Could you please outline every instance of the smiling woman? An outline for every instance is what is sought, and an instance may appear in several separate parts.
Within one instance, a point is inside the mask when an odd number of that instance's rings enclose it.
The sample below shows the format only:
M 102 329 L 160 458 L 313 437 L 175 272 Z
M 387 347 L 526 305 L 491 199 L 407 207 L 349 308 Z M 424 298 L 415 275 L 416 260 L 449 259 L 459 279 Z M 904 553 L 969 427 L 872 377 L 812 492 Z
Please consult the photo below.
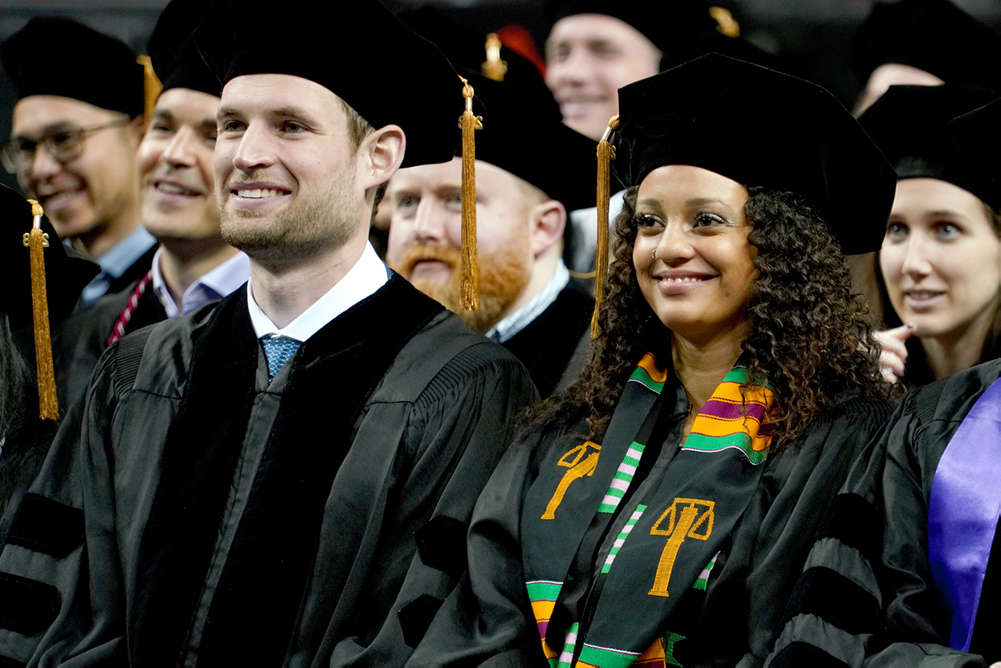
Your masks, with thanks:
M 990 153 L 978 142 L 973 152 L 962 151 L 949 135 L 948 124 L 953 118 L 992 101 L 993 94 L 973 88 L 946 85 L 940 86 L 894 86 L 859 119 L 894 165 L 899 179 L 879 258 L 880 293 L 893 309 L 885 309 L 888 331 L 878 334 L 883 348 L 884 373 L 892 380 L 900 378 L 912 385 L 923 385 L 1000 355 L 998 341 L 1001 325 L 998 321 L 1001 278 L 1001 224 L 996 213 L 1001 201 L 997 186 L 990 176 Z
M 807 82 L 722 56 L 712 54 L 619 90 L 620 113 L 613 167 L 628 189 L 615 228 L 618 239 L 591 359 L 576 383 L 532 409 L 523 421 L 521 441 L 510 449 L 480 498 L 469 534 L 469 588 L 446 603 L 414 657 L 414 665 L 473 664 L 498 653 L 521 666 L 547 658 L 572 665 L 760 665 L 777 637 L 784 611 L 825 507 L 843 482 L 856 455 L 888 414 L 872 336 L 860 296 L 852 294 L 843 251 L 872 252 L 880 234 L 869 229 L 890 211 L 893 172 L 855 121 L 827 92 Z

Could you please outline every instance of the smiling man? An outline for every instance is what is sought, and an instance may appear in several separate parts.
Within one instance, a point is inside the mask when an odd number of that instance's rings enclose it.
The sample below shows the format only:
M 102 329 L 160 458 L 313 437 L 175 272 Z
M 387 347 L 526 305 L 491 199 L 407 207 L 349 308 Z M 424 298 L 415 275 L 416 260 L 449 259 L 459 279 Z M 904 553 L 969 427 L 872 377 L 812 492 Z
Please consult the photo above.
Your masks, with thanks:
M 403 665 L 463 570 L 466 525 L 479 490 L 512 438 L 512 417 L 533 395 L 530 378 L 516 359 L 387 269 L 367 242 L 368 226 L 380 189 L 401 165 L 448 160 L 459 137 L 455 116 L 462 110 L 461 83 L 438 50 L 409 31 L 376 1 L 299 3 L 312 19 L 284 31 L 285 7 L 227 0 L 211 9 L 195 41 L 223 81 L 213 173 L 224 238 L 250 255 L 250 283 L 219 303 L 133 333 L 112 345 L 101 360 L 83 409 L 71 414 L 18 514 L 0 561 L 0 652 L 17 661 L 87 665 Z M 327 38 L 332 23 L 377 27 L 379 46 L 360 69 L 342 66 L 355 46 Z M 380 77 L 403 61 L 415 65 L 425 97 L 420 105 L 395 105 Z
M 698 0 L 653 3 L 611 2 L 607 0 L 564 0 L 555 4 L 554 21 L 546 43 L 546 82 L 560 106 L 564 121 L 571 128 L 597 141 L 601 138 L 611 116 L 617 113 L 617 89 L 660 72 L 662 55 L 707 32 L 716 30 L 718 24 L 709 13 L 709 7 Z
M 61 238 L 71 240 L 76 248 L 99 263 L 102 271 L 80 295 L 85 304 L 107 293 L 124 290 L 140 279 L 150 268 L 155 245 L 153 237 L 141 227 L 137 180 L 133 161 L 143 127 L 143 70 L 127 45 L 66 18 L 35 18 L 0 46 L 0 59 L 18 98 L 13 114 L 11 140 L 2 148 L 3 163 L 29 197 L 39 200 Z
M 715 39 L 736 34 L 736 24 L 727 11 L 714 8 L 720 18 L 714 18 L 708 5 L 701 0 L 644 3 L 603 0 L 555 0 L 551 11 L 552 27 L 546 43 L 546 83 L 558 103 L 566 125 L 596 142 L 600 140 L 612 116 L 618 113 L 617 89 L 658 73 L 663 65 L 668 68 L 709 52 L 729 53 L 732 47 Z M 597 237 L 597 211 L 592 207 L 571 212 L 573 246 L 567 254 L 570 268 L 583 273 L 593 269 Z M 611 222 L 622 208 L 622 192 L 611 200 Z M 737 57 L 748 58 L 743 52 Z
M 580 369 L 589 340 L 580 341 L 590 323 L 594 300 L 583 281 L 572 279 L 561 258 L 568 211 L 592 203 L 595 183 L 594 142 L 563 125 L 560 114 L 534 69 L 509 74 L 501 84 L 476 73 L 484 57 L 482 47 L 464 51 L 453 44 L 445 52 L 471 81 L 477 94 L 473 110 L 489 121 L 477 135 L 476 189 L 477 243 L 479 258 L 479 311 L 460 309 L 461 203 L 461 158 L 443 164 L 421 165 L 400 170 L 391 180 L 388 196 L 393 206 L 387 256 L 388 263 L 421 290 L 461 316 L 476 331 L 505 346 L 526 365 L 541 395 L 548 396 L 566 379 L 566 385 Z M 522 139 L 536 132 L 547 137 L 548 160 L 525 159 Z M 532 116 L 525 116 L 524 109 L 533 109 Z
M 133 288 L 103 297 L 88 308 L 79 310 L 56 333 L 55 361 L 62 403 L 67 407 L 83 396 L 99 358 L 110 343 L 139 328 L 193 311 L 205 304 L 219 300 L 243 285 L 249 277 L 249 257 L 223 241 L 214 189 L 214 152 L 220 84 L 194 47 L 190 37 L 205 9 L 199 0 L 174 0 L 163 12 L 148 43 L 148 52 L 162 88 L 134 161 L 140 182 L 140 201 L 143 226 L 160 242 L 150 270 Z

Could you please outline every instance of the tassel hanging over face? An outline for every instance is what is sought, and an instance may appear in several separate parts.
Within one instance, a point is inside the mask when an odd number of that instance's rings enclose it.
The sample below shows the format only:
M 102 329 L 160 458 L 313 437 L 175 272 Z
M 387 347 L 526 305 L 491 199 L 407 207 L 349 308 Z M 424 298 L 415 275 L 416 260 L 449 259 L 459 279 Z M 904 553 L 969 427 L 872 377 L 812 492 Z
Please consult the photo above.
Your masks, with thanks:
M 148 127 L 158 97 L 162 89 L 162 85 L 155 73 L 149 56 L 138 56 L 137 61 L 144 69 L 144 121 L 147 127 Z
M 460 119 L 460 126 L 462 133 L 462 173 L 461 194 L 462 200 L 461 269 L 460 307 L 465 310 L 479 310 L 478 290 L 479 274 L 477 251 L 475 167 L 475 139 L 474 132 L 483 128 L 482 117 L 474 116 L 472 109 L 474 91 L 466 79 L 460 76 L 463 83 L 463 96 L 465 100 L 465 110 Z
M 611 118 L 597 149 L 598 164 L 597 169 L 597 247 L 595 271 L 595 303 L 591 326 L 591 339 L 597 338 L 600 333 L 598 318 L 600 305 L 602 301 L 609 260 L 609 223 L 610 189 L 610 160 L 615 159 L 615 149 L 611 142 L 612 134 L 619 124 L 619 117 L 616 115 Z
M 495 81 L 503 82 L 508 69 L 508 64 L 500 58 L 502 43 L 499 37 L 496 33 L 491 33 L 487 35 L 485 47 L 486 53 L 486 60 L 481 67 L 484 76 Z
M 23 244 L 29 248 L 37 374 L 39 397 L 39 413 L 42 420 L 58 420 L 58 404 L 55 384 L 47 301 L 46 282 L 43 249 L 49 246 L 48 235 L 42 232 L 41 225 L 42 207 L 36 200 L 29 200 L 34 218 L 33 227 L 30 232 L 23 235 Z

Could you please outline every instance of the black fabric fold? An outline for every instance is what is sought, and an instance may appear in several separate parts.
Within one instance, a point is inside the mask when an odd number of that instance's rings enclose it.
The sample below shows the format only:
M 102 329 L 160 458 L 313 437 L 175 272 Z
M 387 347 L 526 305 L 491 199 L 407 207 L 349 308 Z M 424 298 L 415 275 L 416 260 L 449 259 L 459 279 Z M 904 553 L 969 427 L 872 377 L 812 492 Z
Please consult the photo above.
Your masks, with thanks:
M 850 668 L 848 664 L 834 657 L 822 649 L 806 643 L 797 641 L 790 644 L 775 656 L 770 665 L 774 668 L 800 668 L 804 666 L 810 666 L 814 668 Z
M 199 665 L 280 665 L 287 648 L 313 561 L 326 499 L 335 475 L 352 444 L 355 424 L 366 402 L 404 345 L 443 308 L 422 295 L 396 274 L 375 298 L 364 299 L 304 342 L 291 362 L 292 369 L 275 422 L 211 607 L 199 651 Z
M 240 452 L 254 397 L 258 344 L 249 315 L 244 290 L 238 290 L 221 302 L 202 331 L 196 335 L 184 396 L 168 434 L 159 484 L 141 541 L 132 628 L 133 659 L 138 666 L 175 665 L 212 554 L 231 480 Z
M 545 398 L 553 393 L 567 368 L 576 349 L 579 340 L 589 326 L 594 302 L 594 298 L 577 278 L 572 280 L 560 293 L 553 303 L 520 331 L 502 344 L 520 360 L 529 371 L 541 396 Z
M 1001 639 L 997 631 L 1001 622 L 1001 521 L 998 522 L 982 588 L 969 652 L 982 655 L 989 665 L 1001 659 Z

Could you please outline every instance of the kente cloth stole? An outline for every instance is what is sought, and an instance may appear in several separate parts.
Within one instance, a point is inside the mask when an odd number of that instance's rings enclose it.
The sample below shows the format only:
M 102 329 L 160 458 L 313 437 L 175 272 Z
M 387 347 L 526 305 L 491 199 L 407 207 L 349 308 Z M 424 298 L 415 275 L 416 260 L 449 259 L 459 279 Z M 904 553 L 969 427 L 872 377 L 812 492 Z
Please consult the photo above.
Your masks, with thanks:
M 942 455 L 933 477 L 928 510 L 928 540 L 929 562 L 935 584 L 948 603 L 952 613 L 950 645 L 955 650 L 970 651 L 980 598 L 1001 509 L 1001 459 L 996 454 L 1001 435 L 1001 378 L 982 394 L 954 434 Z
M 764 384 L 741 387 L 748 381 L 745 368 L 732 368 L 694 420 L 692 431 L 658 479 L 649 478 L 627 501 L 623 502 L 649 444 L 659 412 L 670 409 L 661 394 L 669 375 L 647 353 L 628 381 L 601 444 L 568 442 L 566 451 L 557 447 L 540 466 L 538 477 L 527 494 L 522 519 L 522 546 L 528 592 L 540 634 L 543 652 L 552 666 L 677 666 L 672 646 L 685 638 L 670 632 L 673 613 L 682 614 L 686 592 L 704 590 L 717 555 L 757 489 L 774 429 L 765 419 L 773 403 L 773 394 Z M 583 619 L 554 620 L 554 612 L 567 591 L 563 586 L 576 554 L 598 530 L 603 537 L 592 566 Z

